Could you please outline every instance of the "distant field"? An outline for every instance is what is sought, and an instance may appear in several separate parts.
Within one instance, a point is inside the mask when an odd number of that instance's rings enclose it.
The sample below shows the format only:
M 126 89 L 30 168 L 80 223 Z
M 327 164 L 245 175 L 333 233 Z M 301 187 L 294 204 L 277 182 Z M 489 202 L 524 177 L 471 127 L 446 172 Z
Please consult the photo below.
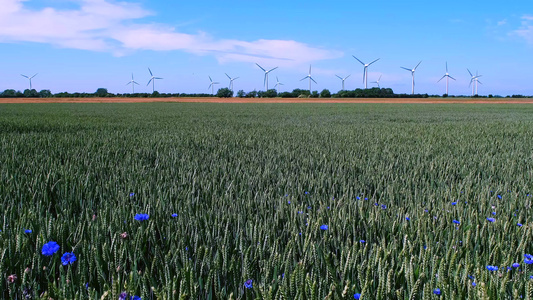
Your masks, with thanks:
M 525 103 L 529 104 L 533 103 L 533 98 L 480 98 L 476 99 L 468 98 L 220 98 L 215 97 L 211 98 L 0 98 L 0 104 L 3 103 L 133 103 L 156 102 L 191 102 L 214 103 L 418 103 L 422 104 L 427 103 L 457 103 L 486 104 L 490 103 L 495 104 L 514 104 Z
M 244 104 L 226 105 L 214 103 L 56 103 L 52 104 L 0 104 L 0 298 L 21 299 L 27 295 L 49 299 L 118 299 L 121 291 L 148 299 L 354 299 L 354 294 L 361 293 L 361 299 L 436 299 L 435 290 L 440 289 L 440 299 L 519 299 L 533 296 L 533 260 L 523 255 L 533 253 L 532 235 L 533 149 L 533 105 L 414 104 Z M 51 256 L 42 255 L 44 243 L 55 241 L 61 248 Z M 61 256 L 70 251 L 78 258 L 73 264 L 62 265 Z M 136 220 L 136 214 L 148 214 L 148 220 Z M 490 271 L 487 266 L 498 266 L 498 270 Z

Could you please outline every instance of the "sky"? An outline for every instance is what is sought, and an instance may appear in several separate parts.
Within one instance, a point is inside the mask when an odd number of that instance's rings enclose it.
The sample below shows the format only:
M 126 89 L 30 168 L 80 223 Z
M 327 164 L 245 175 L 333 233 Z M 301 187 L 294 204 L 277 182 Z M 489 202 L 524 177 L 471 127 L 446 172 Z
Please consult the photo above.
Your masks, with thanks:
M 422 61 L 415 73 L 415 93 L 445 94 L 446 80 L 436 83 L 446 72 L 446 62 L 451 77 L 449 95 L 468 95 L 472 93 L 469 71 L 480 76 L 479 95 L 533 95 L 533 3 L 529 0 L 501 1 L 399 1 L 393 0 L 371 1 L 280 0 L 262 1 L 237 0 L 233 1 L 205 0 L 201 1 L 125 0 L 0 0 L 0 52 L 3 58 L 0 70 L 0 90 L 10 89 L 23 90 L 29 87 L 29 81 L 20 75 L 35 76 L 31 83 L 36 90 L 48 89 L 54 92 L 94 92 L 99 88 L 106 88 L 113 93 L 132 93 L 131 85 L 127 85 L 133 73 L 136 92 L 152 92 L 149 67 L 155 76 L 164 78 L 155 82 L 155 89 L 162 93 L 209 93 L 210 76 L 217 84 L 216 88 L 229 87 L 227 75 L 240 78 L 234 80 L 234 90 L 265 90 L 264 73 L 256 64 L 266 69 L 277 68 L 269 74 L 269 88 L 280 82 L 279 91 L 291 91 L 296 88 L 309 89 L 309 80 L 303 80 L 312 65 L 313 90 L 329 89 L 332 93 L 341 89 L 341 80 L 335 76 L 350 76 L 345 82 L 345 89 L 364 88 L 363 67 L 353 56 L 366 63 L 380 59 L 368 68 L 368 87 L 376 86 L 375 82 L 381 75 L 380 86 L 390 88 L 396 93 L 411 93 L 411 73 L 400 67 L 412 68 Z

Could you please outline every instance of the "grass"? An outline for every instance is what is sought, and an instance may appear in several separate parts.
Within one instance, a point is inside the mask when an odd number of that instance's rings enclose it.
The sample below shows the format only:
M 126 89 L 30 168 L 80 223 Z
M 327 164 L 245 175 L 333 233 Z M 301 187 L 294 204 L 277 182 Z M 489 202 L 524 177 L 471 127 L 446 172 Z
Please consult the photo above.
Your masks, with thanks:
M 144 298 L 259 299 L 353 299 L 355 293 L 362 293 L 362 299 L 430 299 L 439 297 L 432 292 L 438 287 L 444 299 L 480 299 L 533 298 L 532 269 L 524 261 L 524 254 L 531 253 L 531 212 L 533 128 L 533 107 L 528 105 L 308 104 L 218 104 L 154 103 L 148 104 L 0 104 L 0 200 L 3 208 L 0 238 L 0 289 L 4 298 L 30 296 L 57 299 L 118 298 L 123 291 Z M 43 256 L 40 249 L 47 241 L 55 241 L 62 247 L 52 257 Z M 71 265 L 61 266 L 61 254 L 73 251 L 78 259 Z M 133 216 L 143 213 L 150 215 L 147 221 L 136 221 Z M 486 265 L 500 266 L 498 271 L 488 271 Z M 18 277 L 12 284 L 7 279 L 12 273 Z M 243 284 L 251 278 L 253 283 L 249 289 Z M 506 270 L 516 261 L 521 267 Z

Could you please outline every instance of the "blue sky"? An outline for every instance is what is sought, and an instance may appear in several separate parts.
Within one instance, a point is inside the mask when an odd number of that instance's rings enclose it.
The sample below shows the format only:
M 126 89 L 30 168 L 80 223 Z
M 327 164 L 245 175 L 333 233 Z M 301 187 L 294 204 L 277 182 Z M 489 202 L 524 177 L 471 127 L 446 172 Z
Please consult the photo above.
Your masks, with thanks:
M 467 68 L 482 75 L 479 95 L 533 94 L 533 4 L 529 1 L 449 1 L 436 3 L 432 1 L 220 1 L 192 1 L 32 0 L 0 0 L 0 50 L 4 58 L 0 73 L 0 90 L 11 88 L 22 90 L 28 87 L 28 81 L 19 74 L 31 75 L 39 73 L 33 80 L 33 87 L 38 90 L 93 92 L 101 86 L 114 93 L 131 93 L 131 86 L 125 86 L 132 74 L 140 85 L 135 87 L 137 92 L 150 92 L 148 66 L 156 76 L 165 78 L 156 82 L 156 90 L 163 92 L 208 93 L 209 76 L 221 83 L 218 87 L 228 86 L 229 81 L 225 74 L 238 78 L 234 83 L 235 90 L 264 90 L 263 73 L 255 64 L 268 68 L 279 67 L 269 75 L 270 89 L 274 86 L 277 76 L 282 84 L 280 91 L 290 91 L 295 88 L 308 89 L 308 81 L 301 81 L 312 64 L 313 89 L 319 91 L 325 88 L 335 92 L 341 88 L 341 81 L 334 75 L 351 75 L 345 82 L 346 89 L 362 88 L 363 66 L 352 55 L 366 62 L 381 58 L 369 68 L 369 86 L 381 76 L 380 87 L 390 87 L 397 93 L 411 93 L 411 74 L 399 67 L 411 68 L 422 61 L 415 75 L 417 93 L 441 94 L 445 93 L 445 82 L 436 83 L 445 74 L 445 63 L 448 62 L 449 72 L 457 81 L 450 81 L 450 95 L 467 95 L 471 93 Z

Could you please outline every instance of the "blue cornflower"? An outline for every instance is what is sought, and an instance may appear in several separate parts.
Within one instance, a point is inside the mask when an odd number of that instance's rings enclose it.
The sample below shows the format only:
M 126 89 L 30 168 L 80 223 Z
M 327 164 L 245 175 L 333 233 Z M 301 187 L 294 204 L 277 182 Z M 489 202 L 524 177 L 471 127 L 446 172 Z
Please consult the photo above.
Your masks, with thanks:
M 501 195 L 497 195 L 498 199 L 502 199 L 502 196 Z
M 364 200 L 368 200 L 369 199 L 365 197 Z
M 474 282 L 472 282 L 472 286 L 475 287 L 477 284 Z
M 128 195 L 131 197 L 132 197 L 136 194 L 133 192 L 132 192 Z
M 175 218 L 176 217 L 179 215 L 177 213 L 173 213 L 171 216 Z
M 302 214 L 303 212 L 302 211 L 298 211 L 298 214 Z
M 85 287 L 88 291 L 89 285 L 88 281 L 85 285 Z
M 474 276 L 470 275 L 468 275 L 468 278 L 472 280 L 476 279 L 475 278 Z
M 149 215 L 147 214 L 136 214 L 134 218 L 135 220 L 140 221 L 144 221 L 149 219 Z
M 425 209 L 424 212 L 428 213 L 428 209 Z
M 359 293 L 355 293 L 354 295 L 354 299 L 360 299 L 361 298 L 361 294 Z
M 458 203 L 456 202 L 452 202 L 451 205 L 454 206 Z
M 126 300 L 127 296 L 127 294 L 125 291 L 123 292 L 119 295 L 119 300 Z
M 533 279 L 533 275 L 530 275 L 529 278 L 532 279 Z
M 436 295 L 440 295 L 441 294 L 441 290 L 439 288 L 435 288 L 433 291 L 434 294 Z
M 533 256 L 529 254 L 524 254 L 525 258 L 524 257 L 524 262 L 527 264 L 533 264 Z
M 492 215 L 496 215 L 496 212 L 492 212 Z
M 61 260 L 63 265 L 73 264 L 77 259 L 74 253 L 66 252 L 66 254 L 65 252 L 61 258 Z
M 129 299 L 132 300 L 142 300 L 141 297 L 134 295 L 136 296 L 133 296 Z
M 328 225 L 324 225 L 326 224 L 322 225 L 321 224 L 320 229 L 326 231 L 324 230 L 328 230 L 329 226 L 328 228 Z
M 533 260 L 533 255 L 529 254 L 524 254 L 524 257 L 531 260 L 532 258 Z
M 457 220 L 453 220 L 453 223 L 458 224 L 460 224 L 460 221 Z
M 330 208 L 328 205 L 327 209 L 329 210 Z
M 307 209 L 311 209 L 313 207 L 309 206 L 308 205 Z
M 254 288 L 253 287 L 253 281 L 254 280 L 250 279 L 248 280 L 244 283 L 244 287 L 248 289 Z
M 488 218 L 486 219 L 490 222 L 495 222 L 495 219 L 493 218 Z
M 513 262 L 512 267 L 517 268 L 521 265 L 518 263 L 514 263 Z
M 378 203 L 374 203 L 375 206 L 379 206 L 379 204 Z
M 386 209 L 388 207 L 384 204 L 382 204 L 381 207 L 382 209 Z
M 410 221 L 410 218 L 408 217 L 406 217 L 406 221 Z
M 46 256 L 51 256 L 59 250 L 60 246 L 54 241 L 51 241 L 43 245 L 42 250 L 42 254 Z
M 33 232 L 32 231 L 31 229 L 30 229 L 24 229 L 24 233 L 28 234 Z
M 305 191 L 306 196 L 308 194 L 310 193 L 307 191 Z
M 517 223 L 518 228 L 519 227 L 520 227 L 524 226 L 520 223 Z
M 360 243 L 366 243 L 366 241 L 364 240 L 360 240 Z
M 425 245 L 423 247 L 425 251 L 427 248 L 427 246 Z
M 360 200 L 360 197 L 358 196 L 357 195 L 356 200 Z
M 288 202 L 287 200 L 288 204 L 292 204 L 291 203 L 290 199 Z
M 490 271 L 496 271 L 499 269 L 497 268 L 499 267 L 495 266 L 488 265 L 486 268 Z

